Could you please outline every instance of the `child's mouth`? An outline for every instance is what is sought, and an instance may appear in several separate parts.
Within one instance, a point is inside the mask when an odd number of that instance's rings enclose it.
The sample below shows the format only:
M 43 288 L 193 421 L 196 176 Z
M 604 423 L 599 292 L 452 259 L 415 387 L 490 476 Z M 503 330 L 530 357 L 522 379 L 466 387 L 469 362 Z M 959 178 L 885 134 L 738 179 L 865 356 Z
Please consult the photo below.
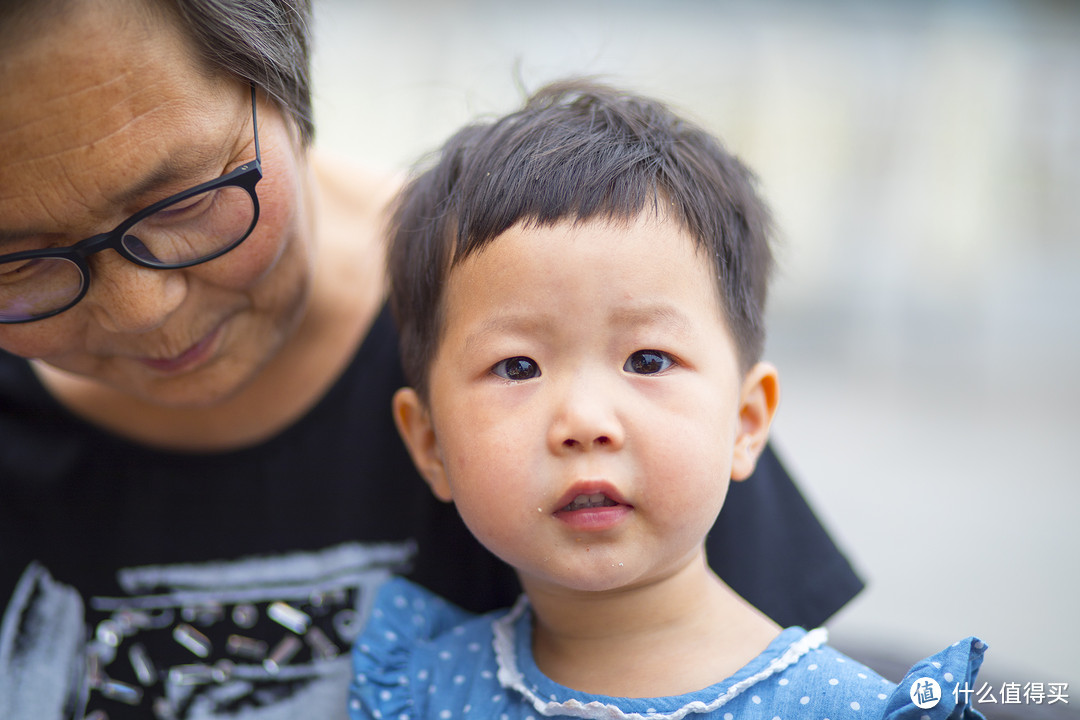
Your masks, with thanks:
M 602 507 L 612 507 L 619 504 L 602 493 L 576 495 L 574 499 L 560 510 L 560 512 L 565 512 Z
M 614 487 L 606 487 L 607 483 L 594 482 L 592 483 L 580 483 L 578 488 L 572 489 L 561 500 L 566 502 L 554 513 L 554 517 L 566 524 L 574 532 L 600 533 L 613 530 L 628 518 L 633 511 L 633 506 L 627 503 Z

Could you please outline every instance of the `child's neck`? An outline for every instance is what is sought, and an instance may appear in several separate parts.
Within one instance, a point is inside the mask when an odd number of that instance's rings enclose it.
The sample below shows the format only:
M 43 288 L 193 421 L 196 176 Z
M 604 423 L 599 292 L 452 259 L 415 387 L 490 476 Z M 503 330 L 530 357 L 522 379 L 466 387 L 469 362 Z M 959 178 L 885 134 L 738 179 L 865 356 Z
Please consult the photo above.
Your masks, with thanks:
M 542 586 L 522 578 L 534 612 L 533 655 L 538 668 L 555 682 L 585 693 L 625 697 L 657 697 L 689 693 L 722 681 L 758 655 L 780 631 L 777 625 L 737 595 L 708 569 L 703 557 L 661 581 L 647 586 L 600 593 L 580 593 Z

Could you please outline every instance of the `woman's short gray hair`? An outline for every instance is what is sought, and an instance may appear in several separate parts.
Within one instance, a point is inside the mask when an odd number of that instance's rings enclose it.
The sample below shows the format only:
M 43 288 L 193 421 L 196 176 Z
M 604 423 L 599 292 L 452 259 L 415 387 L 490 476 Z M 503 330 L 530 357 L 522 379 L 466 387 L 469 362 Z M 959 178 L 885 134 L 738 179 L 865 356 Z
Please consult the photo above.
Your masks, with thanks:
M 314 134 L 311 101 L 310 70 L 312 0 L 248 0 L 244 2 L 225 0 L 156 0 L 169 8 L 191 39 L 204 61 L 215 70 L 233 75 L 265 91 L 297 125 L 303 145 L 310 145 Z

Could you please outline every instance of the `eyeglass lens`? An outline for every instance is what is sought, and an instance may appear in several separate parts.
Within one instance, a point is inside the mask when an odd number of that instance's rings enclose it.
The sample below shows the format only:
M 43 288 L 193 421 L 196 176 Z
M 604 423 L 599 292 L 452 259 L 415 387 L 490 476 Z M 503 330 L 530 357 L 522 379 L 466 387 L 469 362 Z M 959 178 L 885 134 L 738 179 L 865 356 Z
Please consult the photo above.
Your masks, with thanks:
M 85 281 L 82 271 L 75 262 L 64 258 L 46 257 L 4 263 L 0 263 L 0 322 L 17 322 L 49 314 L 54 310 L 71 302 L 81 293 Z
M 182 265 L 212 256 L 240 241 L 246 236 L 254 219 L 254 206 L 247 190 L 237 186 L 223 186 L 184 199 L 165 207 L 142 219 L 125 232 L 121 241 L 124 248 L 141 262 L 151 265 L 166 267 Z
M 242 241 L 252 229 L 255 219 L 255 207 L 248 189 L 233 185 L 226 185 L 178 200 L 141 219 L 124 233 L 121 242 L 123 249 L 141 264 L 161 268 L 185 266 L 219 255 Z M 86 279 L 78 265 L 70 259 L 59 257 L 43 257 L 0 263 L 0 322 L 18 322 L 48 315 L 74 301 L 81 293 Z

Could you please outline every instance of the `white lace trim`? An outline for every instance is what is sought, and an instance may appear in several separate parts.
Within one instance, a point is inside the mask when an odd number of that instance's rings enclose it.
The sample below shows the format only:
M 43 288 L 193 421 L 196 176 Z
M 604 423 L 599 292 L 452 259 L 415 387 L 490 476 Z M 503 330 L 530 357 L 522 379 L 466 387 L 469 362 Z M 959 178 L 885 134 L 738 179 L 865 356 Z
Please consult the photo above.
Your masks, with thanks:
M 723 706 L 754 685 L 794 664 L 800 657 L 827 642 L 827 631 L 823 628 L 814 629 L 792 644 L 766 667 L 754 675 L 736 683 L 710 702 L 693 701 L 670 713 L 628 713 L 616 706 L 596 701 L 584 703 L 576 699 L 557 701 L 542 699 L 526 686 L 516 661 L 514 624 L 527 608 L 527 599 L 522 595 L 509 613 L 493 622 L 493 644 L 498 670 L 497 677 L 502 687 L 520 692 L 543 716 L 562 715 L 599 720 L 680 720 L 692 713 L 710 713 Z

